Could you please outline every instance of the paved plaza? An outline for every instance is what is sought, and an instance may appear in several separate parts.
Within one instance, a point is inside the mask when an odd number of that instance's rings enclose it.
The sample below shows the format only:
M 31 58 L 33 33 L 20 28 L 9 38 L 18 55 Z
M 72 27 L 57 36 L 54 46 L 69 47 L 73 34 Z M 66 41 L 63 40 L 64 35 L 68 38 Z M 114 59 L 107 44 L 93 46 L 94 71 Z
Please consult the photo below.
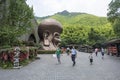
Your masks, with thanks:
M 104 61 L 101 57 L 101 54 L 98 54 L 97 58 L 94 53 L 94 56 L 93 54 L 94 60 L 93 65 L 90 65 L 88 56 L 90 55 L 87 53 L 85 53 L 79 52 L 76 60 L 77 64 L 73 68 L 71 58 L 65 54 L 64 53 L 61 57 L 61 64 L 57 64 L 57 62 L 56 58 L 53 57 L 52 54 L 49 54 L 39 55 L 41 59 L 37 60 L 36 60 L 28 65 L 19 69 L 0 69 L 0 80 L 120 80 L 120 57 L 113 56 L 107 55 L 105 55 Z

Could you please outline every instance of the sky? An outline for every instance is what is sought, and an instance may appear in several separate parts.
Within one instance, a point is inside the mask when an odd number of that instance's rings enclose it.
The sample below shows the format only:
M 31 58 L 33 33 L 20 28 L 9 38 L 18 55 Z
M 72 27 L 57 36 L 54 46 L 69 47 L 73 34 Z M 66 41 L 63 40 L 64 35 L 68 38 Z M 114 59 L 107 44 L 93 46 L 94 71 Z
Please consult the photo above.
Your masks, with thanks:
M 34 14 L 36 16 L 40 17 L 44 17 L 50 15 L 52 15 L 58 12 L 62 12 L 62 11 L 66 10 L 70 12 L 82 12 L 95 15 L 98 16 L 104 17 L 108 16 L 106 15 L 108 11 L 107 12 L 108 6 L 108 4 L 113 0 L 28 0 L 26 1 L 27 3 L 30 7 L 33 6 Z

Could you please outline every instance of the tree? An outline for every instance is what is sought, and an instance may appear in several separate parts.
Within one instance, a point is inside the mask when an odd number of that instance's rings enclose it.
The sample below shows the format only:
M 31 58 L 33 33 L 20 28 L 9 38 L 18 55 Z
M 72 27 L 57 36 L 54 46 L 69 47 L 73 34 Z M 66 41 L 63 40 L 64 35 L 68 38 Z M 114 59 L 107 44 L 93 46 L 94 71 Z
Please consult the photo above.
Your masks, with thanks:
M 101 39 L 101 37 L 99 33 L 92 28 L 91 28 L 90 32 L 88 34 L 89 44 L 91 45 L 95 45 L 93 44 L 99 43 L 99 42 Z
M 112 0 L 109 5 L 108 14 L 107 12 L 108 20 L 112 23 L 114 23 L 115 19 L 120 19 L 120 0 Z
M 112 0 L 110 4 L 109 5 L 109 10 L 107 14 L 108 18 L 108 19 L 113 25 L 114 32 L 115 32 L 118 37 L 120 37 L 120 0 Z
M 24 30 L 26 32 L 27 29 L 31 27 L 31 19 L 33 19 L 33 10 L 34 9 L 30 8 L 29 7 L 26 3 L 25 1 L 27 0 L 10 0 L 9 11 L 8 21 L 7 21 L 9 25 L 14 27 L 18 32 L 19 33 L 21 34 L 21 30 L 23 34 Z
M 29 7 L 26 3 L 26 0 L 1 0 L 0 3 L 0 11 L 1 9 L 0 16 L 0 28 L 1 26 L 0 31 L 0 38 L 1 36 L 0 42 L 2 42 L 2 44 L 0 44 L 0 45 L 9 44 L 7 45 L 12 44 L 13 44 L 18 37 L 19 37 L 26 32 L 32 27 L 31 19 L 33 19 L 33 9 Z
M 116 19 L 113 25 L 115 34 L 116 34 L 119 39 L 120 37 L 120 19 Z

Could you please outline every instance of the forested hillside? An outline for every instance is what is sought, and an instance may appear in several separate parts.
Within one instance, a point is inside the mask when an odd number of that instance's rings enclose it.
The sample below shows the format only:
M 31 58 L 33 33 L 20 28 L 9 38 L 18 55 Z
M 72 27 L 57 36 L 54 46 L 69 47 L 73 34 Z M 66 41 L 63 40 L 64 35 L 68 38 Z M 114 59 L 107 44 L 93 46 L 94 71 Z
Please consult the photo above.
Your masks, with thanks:
M 61 36 L 62 40 L 62 45 L 71 44 L 78 44 L 87 45 L 85 44 L 89 45 L 93 45 L 101 43 L 105 43 L 104 42 L 111 39 L 115 37 L 115 35 L 112 28 L 111 24 L 108 22 L 106 17 L 100 17 L 93 15 L 85 13 L 81 13 L 71 12 L 71 13 L 65 10 L 66 11 L 60 12 L 59 12 L 51 16 L 41 17 L 43 18 L 36 17 L 36 18 L 39 24 L 41 20 L 48 18 L 53 18 L 59 21 L 63 26 L 63 32 Z

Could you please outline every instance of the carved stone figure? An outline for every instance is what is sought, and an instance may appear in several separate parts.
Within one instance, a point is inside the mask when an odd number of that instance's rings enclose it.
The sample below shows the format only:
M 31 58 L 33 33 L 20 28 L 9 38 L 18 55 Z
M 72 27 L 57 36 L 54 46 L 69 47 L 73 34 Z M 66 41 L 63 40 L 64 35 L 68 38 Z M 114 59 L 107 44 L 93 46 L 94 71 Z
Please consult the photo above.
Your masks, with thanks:
M 61 22 L 59 22 L 54 19 L 46 19 L 42 21 L 38 27 L 38 34 L 40 38 L 40 40 L 44 50 L 56 50 L 57 47 L 61 40 L 60 39 L 60 34 L 61 34 L 63 29 L 61 24 L 59 23 Z
M 14 68 L 20 68 L 19 61 L 20 48 L 17 46 L 16 48 L 15 46 L 14 58 Z

